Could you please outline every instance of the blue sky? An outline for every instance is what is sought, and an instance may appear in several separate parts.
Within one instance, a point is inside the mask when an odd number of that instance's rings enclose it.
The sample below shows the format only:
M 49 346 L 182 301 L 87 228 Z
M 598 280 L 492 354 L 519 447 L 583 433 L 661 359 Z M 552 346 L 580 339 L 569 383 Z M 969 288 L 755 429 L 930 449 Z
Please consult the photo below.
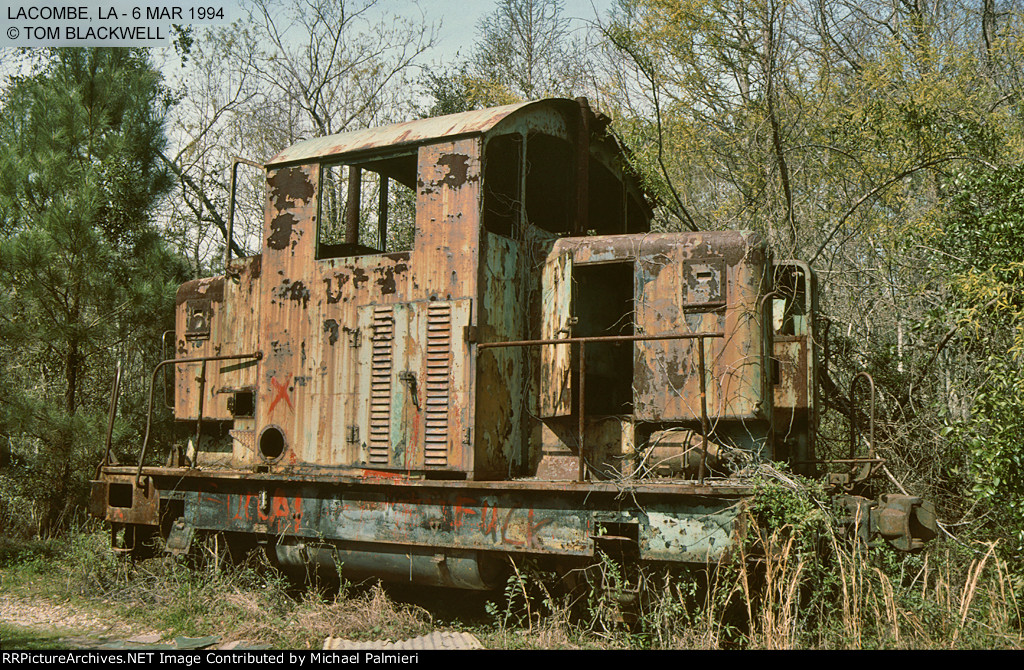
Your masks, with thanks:
M 466 56 L 477 36 L 477 27 L 480 21 L 495 8 L 495 0 L 420 0 L 418 5 L 427 15 L 428 19 L 441 19 L 441 27 L 437 46 L 427 59 L 440 61 L 449 60 L 459 53 Z M 566 16 L 591 22 L 599 14 L 604 15 L 615 4 L 615 0 L 563 0 L 563 11 Z M 418 15 L 417 4 L 410 0 L 381 0 L 379 6 L 381 12 L 405 15 Z M 237 7 L 245 7 L 245 0 L 232 0 Z M 244 11 L 236 10 L 231 13 L 233 17 L 244 16 Z
M 443 23 L 438 48 L 438 52 L 442 58 L 449 58 L 461 50 L 464 56 L 477 37 L 477 26 L 482 19 L 493 10 L 495 3 L 490 0 L 427 0 L 421 6 L 435 16 L 441 17 Z M 614 0 L 564 0 L 564 14 L 569 17 L 592 21 L 598 13 L 605 14 L 614 4 Z M 405 1 L 390 2 L 385 0 L 385 4 L 394 5 L 398 11 L 401 6 L 412 4 Z

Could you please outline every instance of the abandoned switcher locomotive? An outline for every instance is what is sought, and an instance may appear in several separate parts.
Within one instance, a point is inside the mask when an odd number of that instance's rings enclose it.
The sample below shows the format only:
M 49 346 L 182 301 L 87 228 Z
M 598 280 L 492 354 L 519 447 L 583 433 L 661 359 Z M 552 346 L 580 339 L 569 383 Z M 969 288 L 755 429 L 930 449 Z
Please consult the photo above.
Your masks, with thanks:
M 174 371 L 174 417 L 192 426 L 189 441 L 167 455 L 151 453 L 149 429 L 136 465 L 117 464 L 109 448 L 93 484 L 92 513 L 112 522 L 118 547 L 132 550 L 159 533 L 171 551 L 186 551 L 197 533 L 223 533 L 232 545 L 263 545 L 281 565 L 340 565 L 345 573 L 469 588 L 493 587 L 509 554 L 572 562 L 592 558 L 603 541 L 625 542 L 642 561 L 701 562 L 718 559 L 739 541 L 742 506 L 754 489 L 744 475 L 761 461 L 787 461 L 797 473 L 816 471 L 818 348 L 815 275 L 804 263 L 773 260 L 762 238 L 750 232 L 653 233 L 651 206 L 629 169 L 622 149 L 584 100 L 551 99 L 505 106 L 302 141 L 266 162 L 266 211 L 260 255 L 226 260 L 224 275 L 189 282 L 178 290 L 174 355 L 154 370 Z M 928 507 L 908 497 L 897 505 L 864 501 L 884 535 L 910 547 L 919 545 Z

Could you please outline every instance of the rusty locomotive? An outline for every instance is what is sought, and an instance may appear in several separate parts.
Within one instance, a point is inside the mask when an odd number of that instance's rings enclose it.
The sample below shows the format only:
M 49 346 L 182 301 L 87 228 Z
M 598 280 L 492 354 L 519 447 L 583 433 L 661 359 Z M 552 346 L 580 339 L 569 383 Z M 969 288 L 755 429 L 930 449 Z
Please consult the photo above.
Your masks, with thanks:
M 159 534 L 170 551 L 187 551 L 196 534 L 221 533 L 235 546 L 262 546 L 283 566 L 334 565 L 346 573 L 474 589 L 494 587 L 507 556 L 530 556 L 570 563 L 592 559 L 604 542 L 626 543 L 640 561 L 688 563 L 718 560 L 740 540 L 743 504 L 755 491 L 746 474 L 760 462 L 787 461 L 796 473 L 817 473 L 819 339 L 815 275 L 802 262 L 774 260 L 760 236 L 746 232 L 654 233 L 651 205 L 628 167 L 624 151 L 585 101 L 553 98 L 302 141 L 266 162 L 266 209 L 261 255 L 232 259 L 228 241 L 224 275 L 188 282 L 178 290 L 174 353 L 153 372 L 174 371 L 174 418 L 192 426 L 190 439 L 167 455 L 151 453 L 148 426 L 136 465 L 119 464 L 108 446 L 92 488 L 92 514 L 111 522 L 117 549 L 134 551 Z M 873 500 L 851 496 L 846 503 L 872 521 L 863 527 L 906 549 L 918 547 L 933 525 L 928 504 L 905 495 Z M 878 461 L 872 453 L 850 461 L 862 471 Z M 852 475 L 833 474 L 834 484 L 850 484 Z

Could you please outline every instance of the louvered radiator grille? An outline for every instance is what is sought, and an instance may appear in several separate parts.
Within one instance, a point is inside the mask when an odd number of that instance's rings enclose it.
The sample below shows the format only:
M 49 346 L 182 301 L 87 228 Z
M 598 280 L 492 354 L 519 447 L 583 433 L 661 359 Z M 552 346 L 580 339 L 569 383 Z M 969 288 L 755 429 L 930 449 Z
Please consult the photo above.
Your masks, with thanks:
M 369 463 L 375 465 L 389 465 L 390 435 L 395 327 L 393 308 L 389 306 L 374 307 L 373 315 L 371 344 L 372 348 L 372 367 L 371 372 L 369 433 L 367 443 Z
M 426 381 L 424 415 L 424 448 L 425 466 L 446 466 L 448 462 L 451 355 L 451 339 L 452 323 L 451 306 L 447 304 L 433 304 L 428 307 L 427 322 Z

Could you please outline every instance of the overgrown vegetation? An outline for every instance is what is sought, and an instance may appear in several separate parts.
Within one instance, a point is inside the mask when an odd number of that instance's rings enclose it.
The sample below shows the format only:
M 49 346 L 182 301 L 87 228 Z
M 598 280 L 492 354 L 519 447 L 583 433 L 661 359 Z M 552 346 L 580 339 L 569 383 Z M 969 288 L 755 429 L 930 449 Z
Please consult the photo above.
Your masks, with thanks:
M 523 646 L 520 635 L 524 630 L 543 645 L 646 648 L 841 649 L 921 649 L 1020 648 L 1023 644 L 1020 603 L 1007 562 L 999 557 L 995 545 L 942 543 L 916 555 L 901 554 L 883 543 L 871 547 L 855 544 L 846 535 L 841 516 L 833 513 L 820 488 L 811 483 L 796 490 L 776 482 L 765 484 L 751 506 L 747 540 L 740 555 L 716 565 L 679 571 L 660 571 L 649 567 L 629 573 L 606 556 L 586 571 L 586 594 L 556 596 L 561 586 L 552 574 L 529 568 L 513 571 L 500 601 L 489 606 L 502 643 Z
M 49 549 L 25 550 L 0 568 L 6 595 L 27 596 L 116 614 L 132 631 L 160 631 L 166 638 L 217 635 L 222 641 L 249 640 L 279 648 L 319 648 L 328 636 L 342 636 L 357 640 L 416 637 L 431 631 L 431 616 L 423 609 L 393 602 L 379 585 L 357 586 L 346 584 L 300 589 L 257 556 L 235 565 L 216 557 L 214 542 L 207 543 L 188 559 L 168 556 L 139 561 L 110 552 L 109 534 L 101 529 L 74 533 L 61 542 L 60 555 L 55 558 Z

